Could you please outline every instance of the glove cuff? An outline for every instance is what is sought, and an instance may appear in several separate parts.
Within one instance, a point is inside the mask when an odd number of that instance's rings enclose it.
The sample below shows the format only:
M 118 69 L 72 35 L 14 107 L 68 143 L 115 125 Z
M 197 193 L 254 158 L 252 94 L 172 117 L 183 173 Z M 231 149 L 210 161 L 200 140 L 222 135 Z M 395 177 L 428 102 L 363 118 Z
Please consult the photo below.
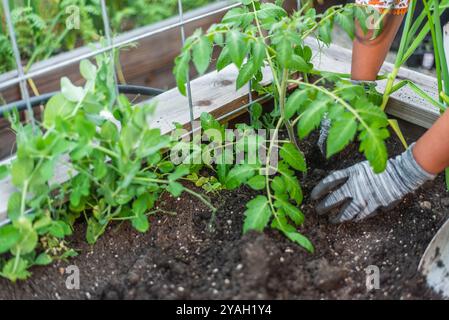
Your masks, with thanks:
M 413 143 L 404 153 L 397 158 L 398 163 L 399 163 L 402 170 L 401 174 L 404 182 L 410 189 L 414 190 L 420 186 L 427 181 L 435 179 L 437 175 L 429 173 L 422 168 L 416 161 L 413 154 L 413 149 L 416 143 Z

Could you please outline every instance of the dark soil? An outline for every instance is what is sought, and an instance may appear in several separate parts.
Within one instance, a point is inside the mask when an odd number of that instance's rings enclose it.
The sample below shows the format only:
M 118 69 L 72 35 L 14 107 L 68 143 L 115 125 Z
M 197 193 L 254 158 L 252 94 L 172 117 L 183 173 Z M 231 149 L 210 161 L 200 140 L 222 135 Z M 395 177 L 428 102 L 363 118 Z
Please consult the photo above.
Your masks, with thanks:
M 315 184 L 333 170 L 346 167 L 361 160 L 354 145 L 329 161 L 324 160 L 315 146 L 316 137 L 302 143 L 310 168 L 307 177 L 300 177 L 306 197 L 302 208 L 306 215 L 306 222 L 301 232 L 309 237 L 316 247 L 316 254 L 310 254 L 287 240 L 277 232 L 253 233 L 242 236 L 243 212 L 246 204 L 256 193 L 246 188 L 214 195 L 214 204 L 219 208 L 213 233 L 207 229 L 211 213 L 202 203 L 187 194 L 177 199 L 166 197 L 160 204 L 164 209 L 178 212 L 176 216 L 160 216 L 153 218 L 151 232 L 139 235 L 126 224 L 112 226 L 96 245 L 89 247 L 84 240 L 85 224 L 80 224 L 71 242 L 72 247 L 80 250 L 80 255 L 66 263 L 62 262 L 49 267 L 34 268 L 31 280 L 14 284 L 0 279 L 0 299 L 17 298 L 70 299 L 74 298 L 101 299 L 347 299 L 409 299 L 440 298 L 425 287 L 424 280 L 416 271 L 421 256 L 434 234 L 449 216 L 449 194 L 445 191 L 443 177 L 439 178 L 408 197 L 393 211 L 380 214 L 363 222 L 338 225 L 329 224 L 325 217 L 317 217 L 308 195 Z M 373 264 L 380 268 L 380 289 L 367 292 L 365 268 Z M 68 275 L 63 273 L 68 265 L 76 265 L 80 271 L 80 290 L 67 290 L 65 283 Z M 392 137 L 389 144 L 390 156 L 403 151 L 399 142 Z

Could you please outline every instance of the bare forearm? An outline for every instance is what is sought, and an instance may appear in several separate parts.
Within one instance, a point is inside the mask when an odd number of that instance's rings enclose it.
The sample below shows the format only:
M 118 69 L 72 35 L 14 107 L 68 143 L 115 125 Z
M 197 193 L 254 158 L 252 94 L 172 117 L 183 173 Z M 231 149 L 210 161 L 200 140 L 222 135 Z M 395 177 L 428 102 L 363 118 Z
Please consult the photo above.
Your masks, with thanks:
M 416 160 L 421 167 L 428 172 L 433 174 L 437 174 L 441 172 L 446 168 L 449 167 L 449 111 L 446 111 L 442 117 L 418 140 L 413 150 L 413 154 Z

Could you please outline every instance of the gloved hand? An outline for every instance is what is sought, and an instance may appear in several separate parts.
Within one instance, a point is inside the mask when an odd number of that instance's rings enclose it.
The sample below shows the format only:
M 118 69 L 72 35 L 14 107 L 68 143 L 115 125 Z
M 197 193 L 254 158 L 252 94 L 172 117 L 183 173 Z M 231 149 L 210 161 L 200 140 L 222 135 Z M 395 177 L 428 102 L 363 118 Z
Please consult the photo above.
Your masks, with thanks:
M 337 171 L 331 174 L 319 183 L 313 190 L 311 196 L 312 200 L 317 200 L 327 195 L 316 207 L 317 213 L 321 215 L 326 213 L 338 207 L 342 206 L 341 212 L 330 222 L 339 223 L 352 220 L 358 221 L 373 215 L 380 209 L 388 210 L 395 206 L 405 195 L 417 189 L 428 180 L 433 180 L 437 175 L 428 173 L 418 164 L 414 158 L 412 151 L 414 144 L 402 154 L 393 159 L 388 160 L 387 167 L 383 173 L 375 174 L 367 161 L 362 162 L 343 170 Z
M 331 125 L 331 120 L 325 114 L 325 116 L 321 122 L 320 135 L 317 144 L 323 156 L 326 156 L 326 143 L 329 132 Z M 374 81 L 367 81 L 351 80 L 351 83 L 355 85 L 364 85 L 364 86 L 367 91 L 372 89 L 376 87 L 377 83 Z

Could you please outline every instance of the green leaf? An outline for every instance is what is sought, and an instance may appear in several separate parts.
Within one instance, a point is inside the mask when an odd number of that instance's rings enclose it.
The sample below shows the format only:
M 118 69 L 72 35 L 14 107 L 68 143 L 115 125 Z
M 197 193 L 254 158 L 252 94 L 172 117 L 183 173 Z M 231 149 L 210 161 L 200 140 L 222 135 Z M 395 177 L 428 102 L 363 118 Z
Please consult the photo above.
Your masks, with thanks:
M 248 62 L 241 67 L 236 83 L 236 89 L 238 90 L 241 88 L 251 80 L 257 71 L 254 64 L 252 60 L 249 60 Z
M 167 188 L 167 190 L 173 195 L 171 196 L 177 197 L 181 195 L 184 190 L 184 189 L 183 185 L 177 182 L 170 182 L 170 183 Z
M 8 204 L 7 209 L 9 219 L 14 220 L 18 218 L 20 216 L 21 212 L 21 200 L 22 196 L 20 192 L 13 192 L 15 193 L 11 194 L 8 200 Z
M 289 194 L 291 199 L 295 201 L 297 205 L 301 205 L 303 198 L 303 193 L 300 185 L 298 180 L 292 171 L 285 168 L 280 164 L 279 163 L 278 171 L 282 174 L 282 178 L 284 182 L 285 186 L 286 189 Z
M 21 256 L 32 252 L 36 248 L 38 241 L 38 236 L 36 231 L 32 228 L 31 224 L 27 219 L 26 224 L 19 224 L 19 226 L 15 226 L 20 230 L 20 238 L 18 242 L 12 247 L 12 251 L 16 256 L 20 252 Z
M 249 179 L 247 183 L 252 189 L 257 190 L 262 190 L 265 188 L 266 184 L 266 177 L 259 175 L 258 175 Z
M 264 196 L 260 195 L 255 198 L 246 204 L 247 209 L 245 212 L 245 219 L 243 228 L 243 232 L 246 233 L 251 230 L 255 230 L 260 232 L 263 231 L 268 224 L 272 214 L 267 198 Z
M 337 120 L 333 120 L 331 123 L 331 126 L 327 140 L 327 157 L 329 158 L 333 155 L 343 150 L 354 138 L 356 134 L 357 130 L 357 123 L 353 115 L 349 113 L 345 112 L 341 118 Z
M 37 265 L 43 266 L 48 265 L 53 261 L 51 257 L 47 254 L 46 253 L 42 253 L 35 259 L 34 264 Z
M 313 65 L 307 62 L 300 56 L 296 55 L 292 55 L 289 59 L 288 63 L 288 67 L 292 70 L 294 71 L 305 72 L 309 72 L 313 67 Z
M 131 220 L 132 226 L 138 231 L 142 233 L 144 233 L 148 231 L 150 226 L 148 219 L 149 218 L 145 215 L 141 214 Z
M 292 116 L 296 114 L 308 99 L 308 94 L 309 94 L 308 90 L 304 89 L 298 89 L 290 95 L 287 101 L 285 108 L 285 115 L 287 120 L 289 120 Z
M 305 220 L 304 215 L 301 210 L 287 201 L 280 198 L 277 198 L 279 199 L 275 201 L 275 206 L 278 208 L 282 208 L 291 220 L 298 226 L 303 224 L 304 220 Z
M 252 48 L 252 60 L 254 64 L 254 69 L 259 70 L 264 64 L 264 60 L 266 56 L 266 50 L 265 45 L 262 41 L 258 41 L 253 43 Z
M 291 167 L 302 172 L 303 172 L 307 171 L 307 167 L 304 156 L 295 146 L 295 145 L 291 143 L 287 143 L 282 146 L 280 150 L 280 154 L 281 158 L 287 162 Z
M 271 187 L 276 194 L 283 194 L 286 190 L 286 188 L 283 180 L 281 176 L 278 176 L 274 177 L 271 183 Z
M 172 173 L 168 175 L 168 180 L 171 181 L 175 181 L 187 175 L 190 171 L 188 167 L 189 166 L 182 165 L 177 167 L 176 167 L 175 171 Z
M 216 65 L 217 71 L 221 71 L 222 70 L 226 67 L 232 63 L 231 57 L 230 57 L 229 53 L 229 49 L 228 47 L 224 47 L 219 56 Z
M 86 59 L 87 60 L 82 60 L 80 63 L 80 72 L 84 79 L 88 80 L 92 80 L 92 81 L 96 79 L 97 69 L 90 61 Z
M 352 40 L 353 40 L 355 36 L 354 19 L 352 15 L 352 11 L 345 11 L 342 13 L 337 13 L 335 20 L 342 28 L 348 35 Z
M 361 141 L 359 150 L 364 153 L 365 156 L 370 163 L 375 173 L 380 173 L 384 171 L 386 167 L 388 158 L 388 154 L 386 146 L 384 140 L 389 137 L 389 132 L 386 128 L 374 126 L 363 130 L 359 136 L 359 140 Z
M 65 119 L 71 114 L 75 107 L 75 103 L 72 102 L 65 98 L 63 94 L 59 93 L 55 95 L 48 101 L 44 110 L 43 123 L 46 128 L 50 128 L 55 126 L 57 118 Z
M 170 143 L 170 137 L 165 135 L 161 135 L 159 127 L 158 129 L 151 129 L 146 131 L 140 144 L 136 152 L 136 156 L 141 159 L 145 158 L 155 153 L 158 153 L 160 150 L 168 147 Z
M 193 57 L 193 61 L 195 66 L 197 70 L 200 75 L 205 73 L 209 66 L 213 49 L 212 43 L 207 36 L 201 36 L 196 44 L 192 48 Z
M 307 250 L 312 253 L 314 252 L 314 247 L 313 245 L 308 238 L 304 236 L 298 232 L 283 232 L 287 238 L 296 243 Z
M 225 184 L 226 184 L 226 188 L 230 189 L 230 190 L 238 188 L 241 184 L 245 183 L 248 179 L 254 176 L 255 172 L 255 167 L 251 165 L 243 164 L 241 165 L 237 165 L 229 171 Z
M 315 129 L 319 126 L 324 115 L 328 109 L 328 100 L 319 99 L 312 102 L 309 106 L 302 114 L 302 116 L 298 124 L 298 135 L 303 138 L 309 135 L 311 131 Z
M 183 53 L 175 59 L 175 65 L 174 72 L 177 85 L 178 89 L 179 90 L 181 94 L 186 95 L 186 86 L 187 78 L 189 71 L 189 65 L 191 57 L 190 52 L 191 51 L 186 51 Z
M 290 62 L 293 55 L 293 49 L 291 41 L 286 37 L 283 37 L 277 45 L 276 47 L 277 51 L 277 59 L 279 63 L 283 68 L 287 68 L 290 66 Z
M 0 229 L 0 254 L 2 254 L 6 252 L 18 242 L 20 238 L 20 233 L 18 229 L 11 225 L 8 225 L 1 228 Z
M 1 275 L 6 278 L 13 282 L 15 282 L 18 280 L 24 280 L 28 278 L 31 274 L 27 269 L 29 267 L 28 263 L 25 259 L 18 257 L 13 257 L 5 264 L 2 270 Z
M 68 100 L 72 102 L 78 102 L 82 100 L 84 96 L 84 89 L 80 87 L 78 87 L 72 84 L 72 83 L 67 77 L 63 77 L 62 79 L 61 77 L 61 92 L 64 97 Z
M 307 250 L 312 253 L 314 252 L 314 248 L 311 242 L 304 236 L 299 233 L 296 228 L 289 224 L 287 220 L 284 215 L 279 212 L 278 211 L 277 218 L 273 220 L 272 227 L 279 230 L 290 240 L 298 244 Z
M 332 42 L 332 22 L 328 20 L 327 20 L 319 27 L 318 32 L 318 38 L 323 42 L 328 45 Z
M 235 30 L 231 30 L 233 31 L 228 32 L 226 38 L 226 44 L 229 49 L 229 54 L 232 61 L 238 68 L 240 68 L 248 51 L 248 47 L 244 39 L 243 34 Z
M 360 26 L 364 34 L 366 35 L 368 31 L 368 27 L 367 22 L 368 24 L 369 15 L 366 9 L 367 8 L 365 8 L 361 6 L 355 6 L 354 9 L 354 14 L 359 23 Z
M 2 180 L 6 178 L 8 176 L 9 172 L 8 167 L 5 165 L 0 165 L 0 180 Z
M 25 181 L 29 180 L 34 168 L 34 161 L 30 158 L 26 158 L 20 157 L 22 158 L 17 158 L 13 161 L 11 169 L 12 183 L 17 187 L 22 187 L 25 182 Z
M 87 224 L 88 224 L 86 234 L 86 239 L 89 244 L 95 244 L 98 239 L 105 231 L 107 224 L 101 224 L 94 218 L 92 217 L 88 219 Z

